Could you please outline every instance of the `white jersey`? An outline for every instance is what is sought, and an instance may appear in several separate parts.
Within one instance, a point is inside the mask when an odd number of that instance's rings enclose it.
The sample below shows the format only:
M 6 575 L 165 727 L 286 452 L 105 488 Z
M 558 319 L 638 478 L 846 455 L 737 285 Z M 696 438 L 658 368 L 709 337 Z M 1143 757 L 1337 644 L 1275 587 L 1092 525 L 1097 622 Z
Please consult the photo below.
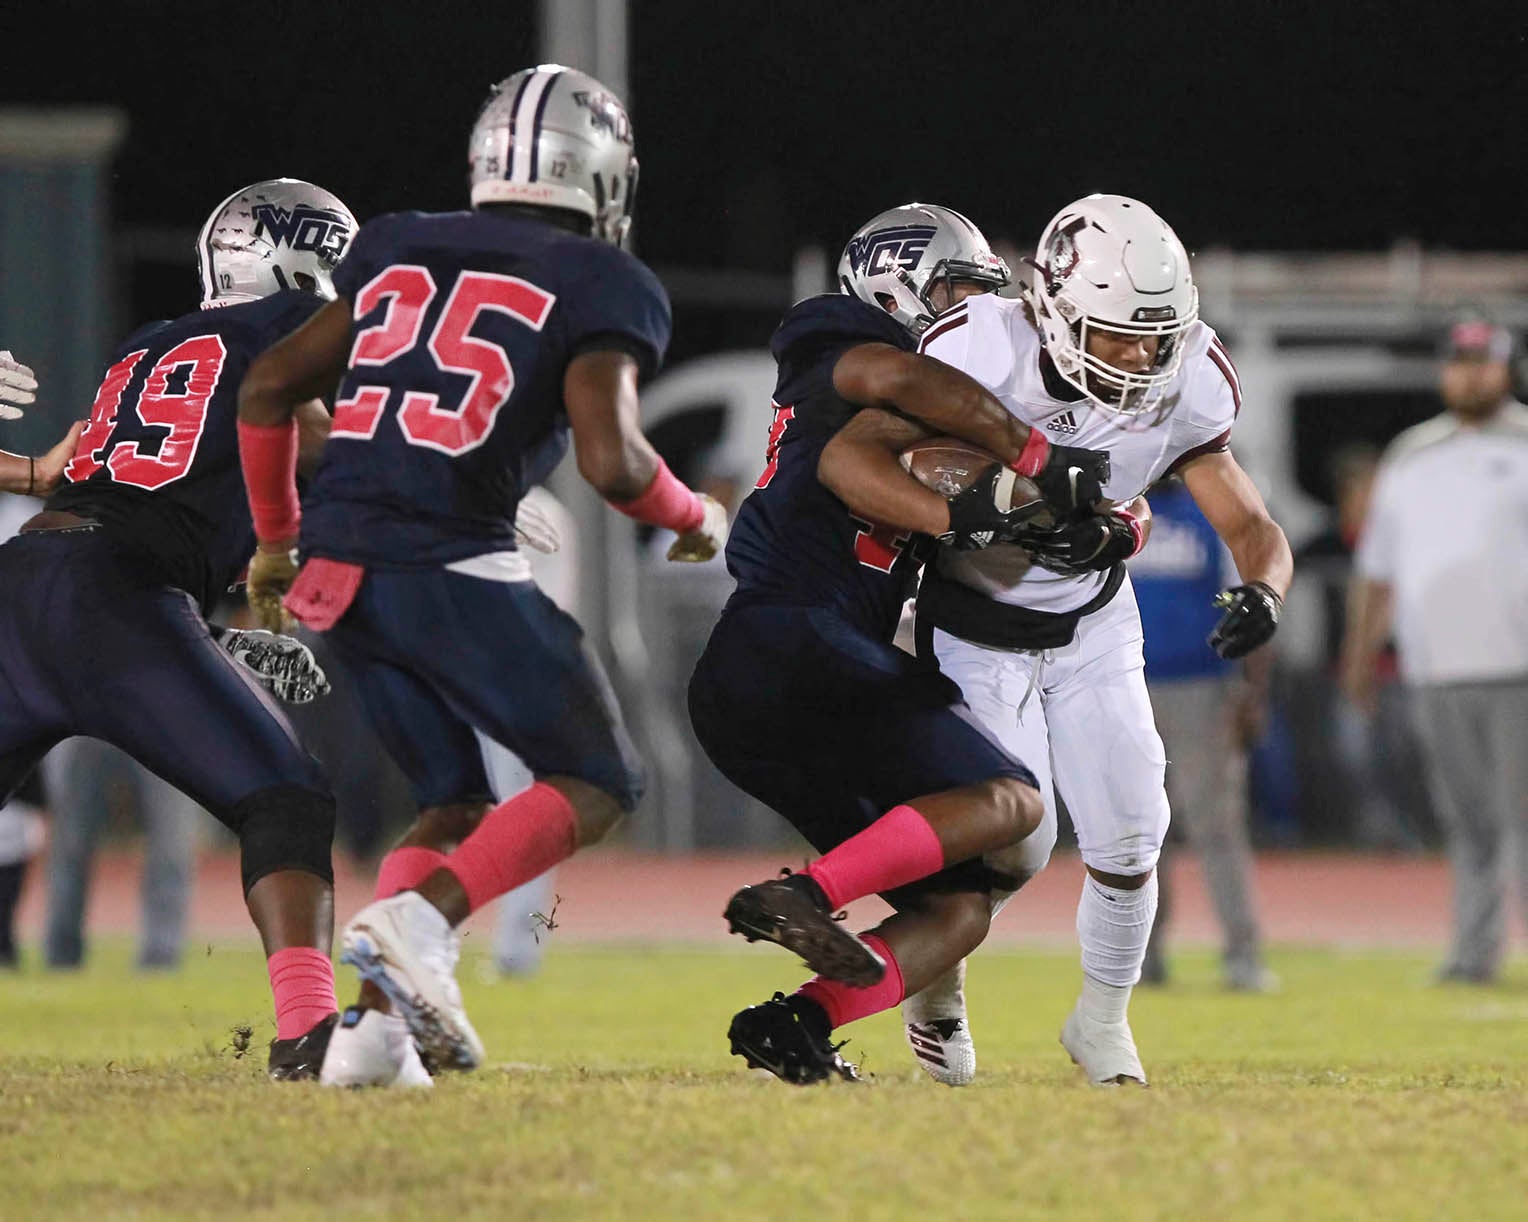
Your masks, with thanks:
M 1355 561 L 1360 575 L 1393 587 L 1395 632 L 1403 678 L 1416 685 L 1517 680 L 1528 674 L 1528 440 L 1528 407 L 1511 401 L 1484 424 L 1466 424 L 1446 413 L 1405 431 L 1391 443 L 1380 466 Z
M 1059 444 L 1108 451 L 1112 467 L 1104 496 L 1122 505 L 1138 496 L 1159 479 L 1195 456 L 1226 449 L 1241 399 L 1237 374 L 1223 346 L 1209 325 L 1196 321 L 1184 337 L 1185 353 L 1180 370 L 1165 390 L 1163 411 L 1136 418 L 1122 417 L 1087 400 L 1065 401 L 1047 391 L 1041 370 L 1042 343 L 1021 301 L 989 294 L 972 297 L 940 317 L 924 336 L 919 350 L 967 373 L 988 388 L 1018 418 Z M 1028 553 L 1012 545 L 1000 545 L 965 553 L 941 548 L 937 560 L 941 573 L 1000 602 L 1047 612 L 1068 612 L 1083 606 L 1099 593 L 1109 575 L 1102 571 L 1066 577 L 1029 564 Z

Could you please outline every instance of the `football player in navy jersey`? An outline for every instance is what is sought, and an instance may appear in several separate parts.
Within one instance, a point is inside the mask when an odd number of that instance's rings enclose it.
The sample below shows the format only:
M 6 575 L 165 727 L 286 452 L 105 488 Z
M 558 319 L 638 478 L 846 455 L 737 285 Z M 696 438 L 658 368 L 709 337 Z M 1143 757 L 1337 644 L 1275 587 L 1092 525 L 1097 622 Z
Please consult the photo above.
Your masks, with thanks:
M 619 99 L 588 75 L 551 64 L 513 74 L 491 96 L 473 128 L 469 146 L 472 212 L 388 215 L 367 223 L 335 277 L 339 299 L 255 364 L 241 390 L 241 448 L 261 548 L 250 569 L 250 602 L 275 624 L 284 607 L 329 639 L 352 673 L 374 727 L 412 782 L 419 820 L 380 867 L 375 900 L 344 931 L 344 956 L 364 977 L 361 1005 L 346 1012 L 322 1072 L 327 1084 L 393 1084 L 410 1056 L 408 1032 L 439 1067 L 472 1068 L 483 1056 L 454 981 L 458 925 L 468 914 L 600 838 L 640 800 L 644 774 L 603 671 L 576 623 L 535 587 L 512 530 L 517 501 L 559 461 L 572 431 L 580 474 L 621 513 L 677 533 L 670 560 L 706 561 L 725 541 L 726 511 L 678 481 L 639 430 L 638 379 L 657 370 L 671 334 L 668 299 L 653 273 L 623 249 L 637 173 L 629 119 Z M 292 484 L 292 407 L 338 384 L 337 418 L 302 516 Z M 474 727 L 515 753 L 537 778 L 528 790 L 494 806 Z
M 238 462 L 235 393 L 240 377 L 259 352 L 321 308 L 333 267 L 355 231 L 355 220 L 336 197 L 309 183 L 286 179 L 255 184 L 230 196 L 211 214 L 198 239 L 202 310 L 138 330 L 114 354 L 60 483 L 39 513 L 0 552 L 0 800 L 5 801 L 53 744 L 74 734 L 115 744 L 209 810 L 238 835 L 246 903 L 265 945 L 278 1027 L 268 1063 L 272 1078 L 315 1078 L 337 1013 L 331 962 L 333 799 L 319 768 L 259 683 L 312 697 L 323 683 L 304 645 L 263 633 L 214 633 L 203 618 L 219 595 L 238 579 L 255 545 Z M 321 437 L 328 421 L 321 403 L 303 405 L 304 430 Z
M 974 382 L 912 353 L 918 337 L 964 297 L 1006 285 L 1009 271 L 967 219 L 944 207 L 911 204 L 876 216 L 852 238 L 839 265 L 843 294 L 806 299 L 785 316 L 771 342 L 780 369 L 766 468 L 740 511 L 726 551 L 737 584 L 690 682 L 690 710 L 695 733 L 715 765 L 736 784 L 781 812 L 823 855 L 803 872 L 740 890 L 725 909 L 732 931 L 793 949 L 820 975 L 791 997 L 780 996 L 735 1015 L 729 1033 L 733 1052 L 797 1085 L 855 1074 L 828 1039 L 832 1029 L 896 1005 L 952 965 L 987 934 L 990 891 L 1005 884 L 979 860 L 982 853 L 1020 842 L 1041 821 L 1042 805 L 1033 775 L 973 721 L 955 684 L 891 644 L 898 618 L 931 537 L 965 550 L 1015 536 L 1033 510 L 1000 511 L 992 494 L 1000 467 L 949 502 L 902 473 L 896 455 L 937 430 L 979 443 L 1040 484 L 1052 506 L 1068 513 L 1092 503 L 1107 472 L 1107 454 L 1049 446 Z M 841 905 L 878 891 L 899 911 L 874 931 L 857 938 L 832 917 Z

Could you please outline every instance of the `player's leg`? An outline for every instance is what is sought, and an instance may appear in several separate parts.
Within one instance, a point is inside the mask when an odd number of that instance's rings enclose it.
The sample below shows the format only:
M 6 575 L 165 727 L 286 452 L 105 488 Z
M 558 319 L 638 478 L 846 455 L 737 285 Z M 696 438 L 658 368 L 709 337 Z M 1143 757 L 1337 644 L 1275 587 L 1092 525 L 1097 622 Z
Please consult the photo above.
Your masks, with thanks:
M 1170 816 L 1164 782 L 1166 761 L 1145 685 L 1138 614 L 1127 586 L 1110 606 L 1079 624 L 1078 636 L 1058 666 L 1046 703 L 1056 784 L 1072 815 L 1086 872 L 1077 920 L 1083 975 L 1082 993 L 1062 1033 L 1063 1045 L 1096 1085 L 1145 1080 L 1126 1015 L 1130 996 L 1140 976 L 1156 907 L 1155 867 Z
M 598 841 L 638 802 L 645 783 L 643 768 L 622 721 L 610 684 L 577 624 L 529 582 L 496 582 L 446 571 L 435 574 L 373 574 L 363 592 L 367 631 L 398 653 L 414 644 L 408 668 L 426 681 L 460 717 L 522 758 L 537 777 L 531 788 L 491 807 L 444 864 L 416 888 L 454 926 L 486 903 L 545 872 L 579 848 Z M 439 646 L 419 655 L 413 629 L 420 622 L 436 624 Z
M 245 902 L 262 939 L 276 1007 L 277 1033 L 271 1052 L 272 1077 L 315 1077 L 336 1013 L 330 946 L 333 920 L 331 846 L 334 823 L 334 804 L 317 762 L 302 749 L 292 729 L 271 700 L 214 641 L 187 596 L 126 583 L 79 628 L 89 631 L 90 690 L 81 692 L 74 713 L 80 731 L 116 745 L 212 813 L 239 837 Z
M 495 964 L 506 975 L 522 977 L 532 975 L 539 969 L 548 942 L 543 932 L 549 924 L 555 904 L 555 867 L 505 894 L 500 900 L 493 936 L 493 953 Z M 480 733 L 479 743 L 495 800 L 501 801 L 525 791 L 534 783 L 534 775 L 519 757 Z
M 462 1046 L 470 1048 L 476 1039 L 462 1005 L 454 974 L 461 941 L 441 915 L 414 892 L 467 837 L 492 803 L 481 753 L 475 733 L 429 685 L 403 667 L 382 658 L 364 633 L 352 626 L 328 634 L 370 726 L 408 780 L 418 813 L 414 822 L 379 865 L 373 901 L 353 917 L 344 930 L 342 958 L 362 972 L 360 995 L 342 1015 L 322 1067 L 321 1082 L 331 1086 L 424 1086 L 430 1084 L 409 1028 L 417 1026 L 426 1045 L 439 1043 L 442 1022 L 459 1035 Z M 468 1067 L 455 1050 L 430 1048 L 440 1067 Z
M 1493 980 L 1501 963 L 1504 930 L 1501 849 L 1502 828 L 1493 814 L 1491 754 L 1485 747 L 1493 728 L 1477 715 L 1459 689 L 1448 685 L 1415 688 L 1416 710 L 1434 801 L 1447 838 L 1454 888 L 1454 932 L 1448 958 L 1439 973 L 1439 979 L 1478 982 Z
M 781 810 L 824 852 L 805 874 L 743 890 L 729 904 L 729 918 L 808 957 L 818 948 L 809 938 L 794 940 L 790 924 L 799 919 L 803 933 L 813 927 L 772 893 L 796 885 L 798 900 L 809 890 L 818 893 L 814 911 L 820 918 L 832 899 L 857 897 L 867 878 L 896 877 L 904 882 L 882 888 L 899 914 L 860 939 L 884 966 L 877 978 L 859 982 L 840 972 L 824 972 L 794 997 L 741 1012 L 732 1029 L 734 1051 L 792 1081 L 819 1080 L 835 1069 L 825 1035 L 843 1024 L 894 1006 L 956 966 L 987 932 L 991 890 L 1017 886 L 1012 876 L 999 877 L 984 863 L 975 842 L 997 849 L 1000 836 L 1011 844 L 1039 826 L 1044 808 L 1032 776 L 980 728 L 948 679 L 929 669 L 880 658 L 899 669 L 868 677 L 854 663 L 878 657 L 869 651 L 847 661 L 813 651 L 809 641 L 800 650 L 815 683 L 845 694 L 859 684 L 873 697 L 854 709 L 826 709 L 820 725 L 809 707 L 795 710 L 795 723 L 811 732 L 765 754 L 758 746 L 772 738 L 742 718 L 731 748 L 709 728 L 701 739 L 724 772 Z M 893 846 L 874 843 L 889 811 L 931 812 L 927 824 L 940 830 L 932 866 L 910 876 Z M 712 728 L 740 686 L 738 676 L 701 669 L 691 690 L 694 724 Z M 1004 805 L 1012 804 L 1012 824 L 1001 831 Z
M 1040 827 L 1014 847 L 985 855 L 983 862 L 1014 881 L 991 896 L 994 917 L 1048 862 L 1057 839 L 1057 810 L 1051 772 L 1049 741 L 1037 668 L 1043 673 L 1043 661 L 1035 654 L 1000 653 L 969 644 L 936 629 L 931 642 L 942 671 L 960 687 L 972 712 L 1015 759 L 1023 760 L 1036 776 L 1045 809 Z M 903 1027 L 910 1049 L 921 1066 L 938 1082 L 952 1086 L 968 1085 L 975 1077 L 976 1053 L 965 998 L 966 965 L 963 959 L 921 990 L 909 994 L 902 1004 Z
M 1044 811 L 1032 774 L 1010 758 L 963 705 L 958 688 L 929 665 L 848 630 L 838 621 L 809 614 L 792 657 L 768 662 L 798 677 L 796 692 L 785 686 L 778 717 L 751 705 L 739 713 L 728 706 L 746 703 L 734 690 L 749 681 L 744 665 L 715 675 L 699 670 L 691 691 L 692 720 L 700 734 L 702 725 L 746 718 L 765 734 L 792 745 L 773 750 L 819 776 L 837 775 L 848 789 L 873 801 L 877 813 L 864 827 L 845 838 L 818 845 L 826 850 L 802 874 L 745 888 L 730 901 L 725 915 L 736 933 L 781 942 L 821 973 L 862 987 L 880 979 L 882 965 L 842 937 L 830 917 L 835 910 L 865 895 L 893 891 L 951 866 L 1019 843 L 1040 825 Z M 758 636 L 751 623 L 717 632 L 747 638 Z M 793 722 L 792 739 L 781 739 L 782 722 Z

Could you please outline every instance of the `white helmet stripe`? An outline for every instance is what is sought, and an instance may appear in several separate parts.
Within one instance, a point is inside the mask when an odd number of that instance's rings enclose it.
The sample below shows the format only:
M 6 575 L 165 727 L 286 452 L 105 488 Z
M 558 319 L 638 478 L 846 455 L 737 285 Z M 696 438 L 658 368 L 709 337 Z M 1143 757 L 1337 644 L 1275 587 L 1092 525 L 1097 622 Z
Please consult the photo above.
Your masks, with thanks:
M 559 66 L 540 66 L 524 83 L 514 109 L 513 128 L 514 136 L 509 181 L 531 181 L 534 177 L 537 121 L 543 110 L 543 98 L 555 79 L 564 70 Z
M 213 266 L 214 260 L 211 242 L 212 233 L 215 223 L 221 216 L 224 210 L 241 192 L 235 192 L 223 200 L 209 216 L 200 231 L 197 240 L 198 268 L 200 276 L 203 302 L 209 302 L 216 296 L 217 288 Z

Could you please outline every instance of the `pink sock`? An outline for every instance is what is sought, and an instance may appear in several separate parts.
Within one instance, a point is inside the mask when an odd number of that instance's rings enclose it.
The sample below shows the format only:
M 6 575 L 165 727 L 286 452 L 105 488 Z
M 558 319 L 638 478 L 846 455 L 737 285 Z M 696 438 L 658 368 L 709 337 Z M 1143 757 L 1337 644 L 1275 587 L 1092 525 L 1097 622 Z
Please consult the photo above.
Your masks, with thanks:
M 333 966 L 328 954 L 313 947 L 289 947 L 277 951 L 268 957 L 268 968 L 275 1005 L 278 1039 L 293 1039 L 305 1033 L 327 1016 L 337 1011 Z
M 551 785 L 539 783 L 488 811 L 477 826 L 444 863 L 464 886 L 472 912 L 573 855 L 577 847 L 576 812 L 563 794 Z
M 943 850 L 934 829 L 918 811 L 907 805 L 899 805 L 812 863 L 805 871 L 822 889 L 834 910 L 856 899 L 902 886 L 937 872 L 945 866 Z
M 402 891 L 416 887 L 436 869 L 445 864 L 447 857 L 441 852 L 420 846 L 405 845 L 394 849 L 385 856 L 379 865 L 374 895 L 374 899 L 388 898 Z
M 855 988 L 839 982 L 817 977 L 803 985 L 796 993 L 818 1003 L 827 1014 L 831 1027 L 835 1029 L 854 1021 L 896 1007 L 904 998 L 904 979 L 895 957 L 885 940 L 874 934 L 864 934 L 861 939 L 873 948 L 886 961 L 886 973 L 878 984 L 865 988 Z

